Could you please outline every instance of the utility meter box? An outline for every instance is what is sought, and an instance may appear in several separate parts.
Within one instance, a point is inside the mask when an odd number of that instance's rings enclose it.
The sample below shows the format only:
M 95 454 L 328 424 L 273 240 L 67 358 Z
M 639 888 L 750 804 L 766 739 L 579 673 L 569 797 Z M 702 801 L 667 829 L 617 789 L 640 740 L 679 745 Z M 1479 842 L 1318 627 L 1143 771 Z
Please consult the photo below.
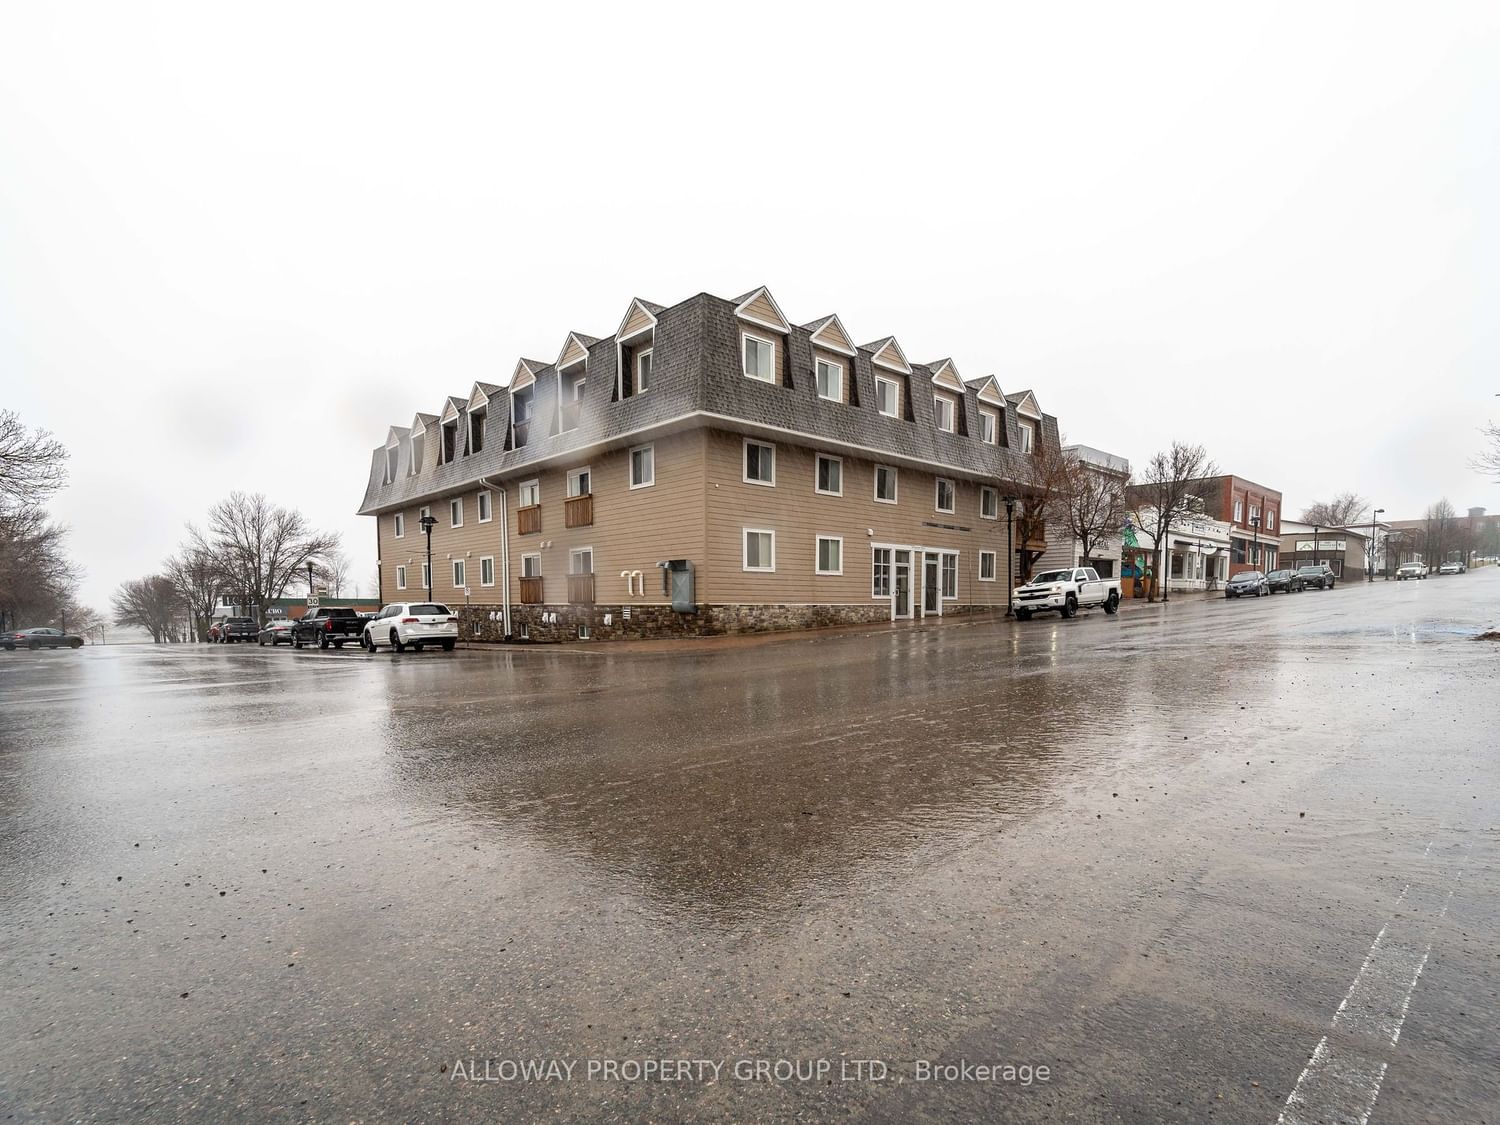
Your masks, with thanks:
M 664 565 L 664 576 L 667 586 L 667 592 L 671 598 L 672 608 L 675 612 L 689 614 L 696 613 L 694 565 L 690 560 L 677 559 L 667 561 Z

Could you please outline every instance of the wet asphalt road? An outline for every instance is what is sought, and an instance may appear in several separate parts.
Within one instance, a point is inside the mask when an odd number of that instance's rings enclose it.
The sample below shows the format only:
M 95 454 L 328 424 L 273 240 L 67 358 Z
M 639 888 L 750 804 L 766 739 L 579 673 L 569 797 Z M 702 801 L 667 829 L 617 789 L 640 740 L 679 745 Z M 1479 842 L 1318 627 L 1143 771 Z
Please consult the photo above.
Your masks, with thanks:
M 1369 1066 L 1311 1066 L 1301 1121 L 1366 1096 L 1358 1084 L 1382 1063 L 1372 1123 L 1500 1120 L 1500 747 L 1500 645 L 1471 638 L 1500 619 L 1500 572 L 1242 602 L 1202 601 L 1105 617 L 818 635 L 713 651 L 516 650 L 398 656 L 235 648 L 0 654 L 0 958 L 0 1097 L 7 1120 L 259 1120 L 794 1119 L 1275 1122 L 1316 1050 Z M 918 1081 L 919 1060 L 1048 1067 L 1048 1081 Z M 660 1081 L 627 1081 L 586 1068 L 664 1058 L 719 1062 Z M 496 1081 L 519 1059 L 574 1063 L 572 1080 Z M 1399 1041 L 1355 1024 L 1359 1009 L 1400 1003 Z M 758 1078 L 757 1060 L 800 1060 L 803 1079 Z M 884 1081 L 854 1080 L 867 1058 L 885 1066 Z M 1399 983 L 1427 942 L 1414 989 Z

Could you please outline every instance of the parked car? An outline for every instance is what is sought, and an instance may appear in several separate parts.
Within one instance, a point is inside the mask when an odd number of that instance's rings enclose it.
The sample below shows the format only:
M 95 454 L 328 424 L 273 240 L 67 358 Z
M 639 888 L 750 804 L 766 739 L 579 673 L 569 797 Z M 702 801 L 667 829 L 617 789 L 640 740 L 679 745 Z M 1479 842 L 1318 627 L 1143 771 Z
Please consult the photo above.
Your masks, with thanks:
M 269 644 L 275 646 L 283 643 L 292 644 L 292 621 L 284 619 L 276 619 L 268 622 L 260 631 L 258 637 L 258 643 L 262 646 Z
M 253 641 L 257 639 L 259 634 L 259 627 L 253 618 L 232 618 L 226 619 L 219 624 L 218 643 L 224 644 Z
M 1121 598 L 1120 582 L 1115 579 L 1101 579 L 1093 568 L 1071 568 L 1038 573 L 1022 586 L 1015 588 L 1012 595 L 1012 608 L 1018 620 L 1027 621 L 1033 613 L 1055 611 L 1065 618 L 1073 618 L 1079 609 L 1100 605 L 1109 615 L 1117 612 Z
M 293 623 L 291 639 L 294 648 L 300 649 L 305 644 L 315 644 L 321 649 L 342 648 L 346 641 L 361 643 L 366 618 L 351 608 L 325 608 L 302 617 Z
M 1410 579 L 1424 579 L 1427 575 L 1427 568 L 1423 563 L 1410 562 L 1398 568 L 1396 575 L 1398 581 Z
M 221 630 L 220 623 L 216 622 L 208 629 L 207 639 L 209 643 L 219 643 L 221 636 Z
M 1334 589 L 1337 579 L 1331 567 L 1325 563 L 1303 566 L 1298 569 L 1297 573 L 1304 583 L 1304 587 L 1315 586 L 1319 589 Z
M 440 645 L 446 651 L 453 651 L 458 637 L 458 620 L 446 604 L 429 603 L 395 603 L 384 607 L 376 616 L 365 621 L 361 635 L 362 645 L 373 654 L 381 644 L 389 644 L 393 652 L 404 652 L 408 646 L 420 651 L 427 645 Z
M 18 648 L 25 648 L 30 650 L 53 649 L 64 647 L 77 649 L 85 643 L 82 637 L 65 633 L 61 630 L 43 627 L 37 627 L 0 634 L 0 646 L 7 651 L 14 651 Z
M 1305 583 L 1296 571 L 1287 569 L 1273 571 L 1266 575 L 1267 588 L 1271 592 L 1302 592 L 1305 588 Z
M 1225 587 L 1225 599 L 1249 596 L 1258 597 L 1271 594 L 1266 575 L 1261 572 L 1252 570 L 1239 572 L 1229 579 Z
M 1439 568 L 1439 575 L 1454 574 L 1460 574 L 1466 571 L 1464 564 L 1457 562 L 1443 563 Z

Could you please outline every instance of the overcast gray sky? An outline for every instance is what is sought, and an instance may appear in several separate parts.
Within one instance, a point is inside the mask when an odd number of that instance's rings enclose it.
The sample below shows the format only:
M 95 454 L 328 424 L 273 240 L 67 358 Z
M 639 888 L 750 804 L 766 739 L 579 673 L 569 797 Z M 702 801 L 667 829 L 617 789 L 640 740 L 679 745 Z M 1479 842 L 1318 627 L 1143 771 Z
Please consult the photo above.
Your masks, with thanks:
M 1500 509 L 1500 493 L 1467 466 L 1486 418 L 1500 417 L 1500 5 L 1117 5 L 710 5 L 50 4 L 0 3 L 0 371 L 4 404 L 53 431 L 73 450 L 72 484 L 56 505 L 88 574 L 84 600 L 103 607 L 117 582 L 152 570 L 214 499 L 235 488 L 263 491 L 343 533 L 368 589 L 374 562 L 374 527 L 356 516 L 372 450 L 387 429 L 482 380 L 505 381 L 520 354 L 552 358 L 570 328 L 607 336 L 635 294 L 670 305 L 702 289 L 728 297 L 765 283 L 795 322 L 836 311 L 860 341 L 895 333 L 913 360 L 952 355 L 966 377 L 994 372 L 1007 392 L 1030 386 L 1067 436 L 1141 461 L 1175 437 L 1204 442 L 1222 467 L 1284 491 L 1288 511 L 1348 487 L 1405 517 L 1439 496 Z

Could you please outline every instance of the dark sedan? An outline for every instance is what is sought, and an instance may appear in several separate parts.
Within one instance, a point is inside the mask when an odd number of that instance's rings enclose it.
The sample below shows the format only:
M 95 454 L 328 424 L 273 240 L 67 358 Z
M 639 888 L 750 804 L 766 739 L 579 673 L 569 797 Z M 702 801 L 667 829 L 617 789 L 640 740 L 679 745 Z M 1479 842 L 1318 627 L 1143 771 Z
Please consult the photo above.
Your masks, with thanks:
M 1269 594 L 1266 576 L 1259 571 L 1243 571 L 1231 577 L 1225 586 L 1225 599 L 1247 596 L 1258 597 Z
M 1287 593 L 1300 592 L 1305 589 L 1305 584 L 1297 573 L 1291 570 L 1276 570 L 1266 575 L 1267 587 L 1270 592 L 1283 592 Z
M 1320 589 L 1334 590 L 1337 578 L 1331 567 L 1325 563 L 1320 564 L 1303 566 L 1298 569 L 1297 574 L 1302 580 L 1305 586 L 1314 586 Z
M 82 637 L 65 633 L 61 630 L 50 628 L 33 628 L 0 634 L 0 646 L 9 651 L 14 651 L 18 648 L 26 648 L 30 650 L 66 648 L 79 648 L 85 643 Z

